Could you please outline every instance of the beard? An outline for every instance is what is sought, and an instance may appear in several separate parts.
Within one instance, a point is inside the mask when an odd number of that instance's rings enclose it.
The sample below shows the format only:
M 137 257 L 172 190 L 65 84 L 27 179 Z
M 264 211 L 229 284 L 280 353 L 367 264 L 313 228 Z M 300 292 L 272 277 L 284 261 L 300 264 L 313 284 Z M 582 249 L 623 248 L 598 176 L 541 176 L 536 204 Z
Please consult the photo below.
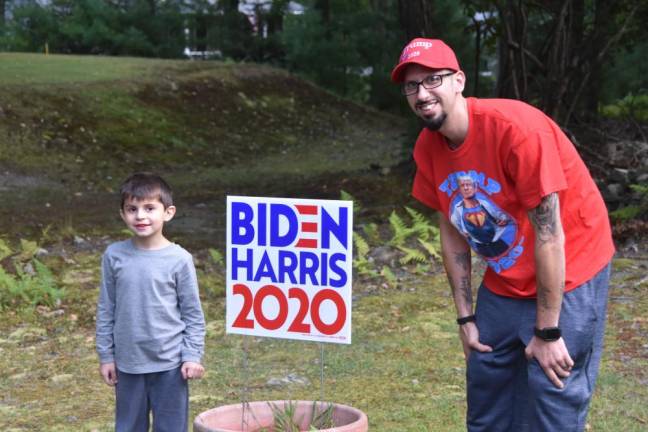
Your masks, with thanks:
M 435 132 L 439 130 L 443 124 L 447 116 L 446 112 L 442 112 L 441 114 L 436 117 L 424 118 L 423 116 L 422 120 L 425 127 L 429 130 Z

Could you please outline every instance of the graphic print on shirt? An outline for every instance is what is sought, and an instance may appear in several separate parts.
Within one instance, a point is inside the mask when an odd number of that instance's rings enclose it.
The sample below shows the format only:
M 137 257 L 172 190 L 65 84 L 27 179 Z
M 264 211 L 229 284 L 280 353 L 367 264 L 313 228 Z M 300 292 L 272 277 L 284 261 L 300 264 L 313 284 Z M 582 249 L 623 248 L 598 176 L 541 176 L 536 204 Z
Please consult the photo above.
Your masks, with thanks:
M 450 198 L 449 209 L 449 219 L 455 228 L 465 237 L 471 248 L 485 259 L 490 267 L 498 273 L 513 266 L 523 250 L 523 238 L 515 245 L 518 229 L 517 225 L 514 219 L 495 204 L 490 197 L 502 191 L 499 183 L 483 174 L 472 171 L 460 171 L 450 174 L 440 187 Z

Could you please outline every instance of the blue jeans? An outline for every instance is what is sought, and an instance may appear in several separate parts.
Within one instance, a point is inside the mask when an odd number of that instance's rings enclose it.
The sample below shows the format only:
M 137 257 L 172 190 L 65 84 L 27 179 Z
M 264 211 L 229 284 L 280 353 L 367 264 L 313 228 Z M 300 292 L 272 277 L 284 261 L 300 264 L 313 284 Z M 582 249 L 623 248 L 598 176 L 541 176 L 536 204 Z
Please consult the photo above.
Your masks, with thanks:
M 480 334 L 480 341 L 494 349 L 489 354 L 473 351 L 469 355 L 467 367 L 467 397 L 468 401 L 467 426 L 469 431 L 510 432 L 578 432 L 584 430 L 590 400 L 593 393 L 602 352 L 606 315 L 610 267 L 609 263 L 595 277 L 573 290 L 564 294 L 559 323 L 566 346 L 574 364 L 570 376 L 564 379 L 564 389 L 558 389 L 551 383 L 535 359 L 527 361 L 523 351 L 532 338 L 536 317 L 536 300 L 515 299 L 496 295 L 482 285 L 479 289 L 476 308 L 477 324 Z
M 186 432 L 188 421 L 188 382 L 182 378 L 180 366 L 178 368 L 167 371 L 143 374 L 129 374 L 121 371 L 117 372 L 118 382 L 116 386 L 116 413 L 115 432 L 149 432 L 149 413 L 153 413 L 153 432 Z

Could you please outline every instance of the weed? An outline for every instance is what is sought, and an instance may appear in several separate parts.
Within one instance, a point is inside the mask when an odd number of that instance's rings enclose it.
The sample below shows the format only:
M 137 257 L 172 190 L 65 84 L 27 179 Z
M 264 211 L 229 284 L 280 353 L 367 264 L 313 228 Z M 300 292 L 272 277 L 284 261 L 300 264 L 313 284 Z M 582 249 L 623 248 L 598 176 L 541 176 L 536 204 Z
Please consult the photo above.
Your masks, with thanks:
M 412 264 L 416 265 L 416 271 L 422 271 L 431 258 L 440 260 L 439 229 L 432 225 L 427 217 L 408 206 L 404 207 L 407 216 L 400 216 L 396 210 L 392 211 L 388 219 L 391 237 L 383 239 L 378 225 L 374 223 L 364 225 L 362 229 L 364 236 L 358 232 L 354 232 L 353 237 L 356 253 L 353 263 L 354 268 L 359 275 L 372 278 L 382 277 L 389 287 L 397 287 L 398 279 L 391 268 L 384 264 L 379 272 L 375 266 L 374 260 L 371 255 L 372 247 L 380 246 L 389 248 L 400 255 L 398 263 L 404 266 Z M 343 198 L 353 200 L 352 196 L 345 192 Z
M 631 93 L 613 104 L 604 106 L 601 110 L 603 115 L 613 118 L 630 118 L 642 122 L 648 121 L 648 94 L 644 94 L 646 93 L 635 95 Z
M 324 409 L 319 408 L 320 403 L 316 401 L 313 402 L 310 414 L 307 419 L 300 417 L 296 417 L 297 405 L 292 401 L 288 401 L 281 407 L 272 402 L 268 402 L 273 414 L 274 422 L 272 430 L 279 432 L 301 432 L 301 425 L 308 419 L 308 427 L 310 431 L 314 431 L 331 428 L 335 426 L 333 419 L 333 404 L 330 403 L 326 404 Z M 264 427 L 260 432 L 267 431 Z
M 0 255 L 7 259 L 7 265 L 12 267 L 13 272 L 6 271 L 4 267 L 0 266 L 0 309 L 10 308 L 33 307 L 37 305 L 54 306 L 61 300 L 65 290 L 58 288 L 51 271 L 47 266 L 34 257 L 39 248 L 38 244 L 34 241 L 20 239 L 21 251 L 14 252 L 4 241 L 0 240 Z

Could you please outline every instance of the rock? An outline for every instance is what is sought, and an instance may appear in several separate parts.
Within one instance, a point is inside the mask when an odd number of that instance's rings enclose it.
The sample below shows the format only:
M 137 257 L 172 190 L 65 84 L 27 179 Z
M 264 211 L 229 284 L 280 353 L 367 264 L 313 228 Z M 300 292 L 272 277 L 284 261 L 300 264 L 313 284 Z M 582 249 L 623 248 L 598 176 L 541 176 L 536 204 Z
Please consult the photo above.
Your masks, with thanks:
M 62 383 L 67 382 L 73 380 L 74 376 L 75 375 L 69 374 L 61 374 L 52 377 L 51 380 L 54 383 Z
M 396 249 L 386 246 L 380 246 L 371 250 L 368 257 L 372 258 L 376 265 L 381 267 L 385 265 L 389 266 L 393 266 L 395 262 L 399 257 L 399 253 Z
M 267 381 L 266 385 L 272 387 L 279 387 L 292 384 L 303 385 L 309 385 L 310 381 L 306 377 L 302 377 L 294 373 L 289 373 L 286 377 L 280 378 L 275 377 L 271 378 Z
M 647 184 L 648 182 L 648 172 L 644 173 L 642 173 L 637 175 L 636 178 L 636 183 L 639 184 Z M 646 160 L 646 163 L 648 163 L 648 160 Z
M 45 328 L 31 327 L 21 327 L 12 332 L 9 336 L 9 340 L 14 341 L 28 341 L 41 340 L 46 337 L 47 332 Z
M 48 255 L 49 253 L 50 252 L 43 248 L 38 248 L 35 253 L 35 256 L 38 257 L 42 257 Z
M 602 192 L 604 197 L 606 201 L 611 202 L 618 202 L 621 200 L 621 196 L 624 190 L 624 186 L 618 183 L 614 183 L 608 185 Z
M 614 183 L 619 183 L 622 185 L 627 185 L 629 182 L 629 169 L 615 168 L 609 173 L 609 180 Z
M 23 269 L 26 274 L 33 277 L 37 275 L 37 273 L 34 268 L 32 262 L 28 262 L 24 267 Z

